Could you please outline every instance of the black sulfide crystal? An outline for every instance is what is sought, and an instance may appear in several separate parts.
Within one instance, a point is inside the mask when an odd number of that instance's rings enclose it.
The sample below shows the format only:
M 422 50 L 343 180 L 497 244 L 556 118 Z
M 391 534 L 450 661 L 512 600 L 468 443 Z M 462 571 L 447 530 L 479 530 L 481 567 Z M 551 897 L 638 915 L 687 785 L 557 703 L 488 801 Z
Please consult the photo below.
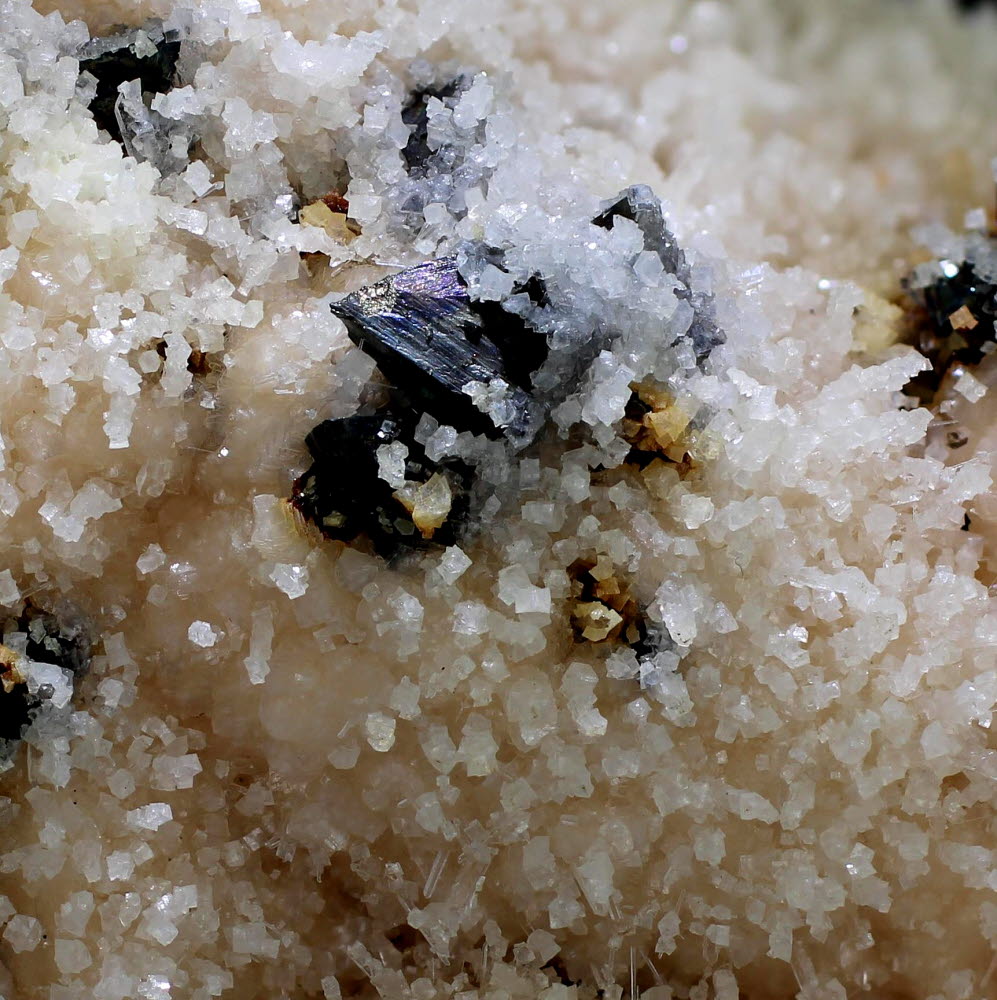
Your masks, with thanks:
M 80 73 L 86 72 L 97 78 L 96 94 L 89 106 L 97 125 L 119 141 L 123 139 L 115 111 L 120 85 L 137 80 L 142 94 L 165 93 L 174 85 L 181 41 L 177 30 L 165 30 L 161 21 L 152 18 L 139 28 L 118 27 L 109 35 L 92 39 L 83 46 L 79 53 Z
M 448 514 L 434 524 L 423 513 L 456 494 L 464 496 L 472 478 L 470 469 L 444 471 L 432 468 L 414 440 L 414 424 L 423 413 L 456 430 L 504 440 L 519 449 L 534 441 L 546 417 L 550 394 L 542 401 L 534 391 L 534 378 L 549 354 L 546 337 L 500 303 L 473 300 L 458 266 L 457 254 L 413 266 L 331 303 L 331 311 L 344 322 L 351 340 L 372 357 L 391 388 L 390 413 L 327 422 L 314 429 L 307 442 L 314 463 L 294 486 L 293 505 L 328 536 L 348 541 L 366 534 L 380 551 L 392 550 L 403 538 L 440 540 L 454 522 Z M 666 271 L 677 279 L 676 296 L 689 304 L 690 324 L 685 334 L 700 362 L 726 339 L 714 320 L 713 296 L 693 287 L 692 269 L 666 224 L 660 202 L 647 186 L 633 186 L 605 204 L 593 224 L 610 229 L 618 218 L 627 218 L 641 229 L 645 248 L 658 254 Z M 375 457 L 380 447 L 394 444 L 405 448 L 413 469 L 404 476 L 409 520 L 398 514 L 399 491 L 389 488 Z M 512 290 L 542 308 L 550 307 L 543 278 L 535 275 Z M 470 261 L 503 268 L 503 253 L 479 244 L 466 244 L 462 251 Z M 423 114 L 431 97 L 451 99 L 459 92 L 459 80 L 444 91 L 422 94 L 414 104 Z M 412 156 L 421 158 L 419 117 L 412 111 Z M 422 516 L 412 493 L 421 489 Z
M 89 630 L 78 613 L 68 605 L 52 611 L 42 610 L 29 601 L 20 615 L 8 615 L 3 623 L 3 641 L 0 645 L 0 740 L 16 741 L 50 695 L 43 685 L 36 688 L 30 681 L 30 663 L 55 665 L 72 676 L 74 682 L 85 674 L 90 663 L 91 641 Z
M 600 214 L 593 219 L 593 224 L 606 229 L 611 229 L 615 218 L 625 218 L 635 223 L 643 233 L 645 249 L 657 253 L 666 272 L 675 276 L 681 286 L 674 292 L 678 298 L 688 301 L 693 311 L 693 318 L 687 334 L 699 361 L 703 361 L 714 348 L 724 343 L 727 338 L 715 322 L 712 296 L 691 289 L 691 271 L 684 252 L 666 223 L 660 201 L 648 185 L 633 185 L 603 205 Z
M 421 173 L 425 171 L 430 162 L 435 159 L 446 159 L 445 151 L 432 149 L 429 144 L 429 103 L 433 98 L 452 108 L 456 101 L 469 85 L 468 77 L 462 75 L 444 85 L 425 88 L 414 93 L 401 112 L 402 121 L 410 128 L 410 135 L 402 154 L 406 166 L 410 173 Z M 440 162 L 439 166 L 446 168 L 448 164 Z
M 542 408 L 532 396 L 530 376 L 546 357 L 546 340 L 498 305 L 472 302 L 453 255 L 406 269 L 331 304 L 332 312 L 344 321 L 351 339 L 376 361 L 383 374 L 416 413 L 424 412 L 458 430 L 506 438 L 519 447 L 534 439 L 543 419 Z
M 925 402 L 931 402 L 949 368 L 954 364 L 976 365 L 986 354 L 984 346 L 995 341 L 995 321 L 997 317 L 997 284 L 980 277 L 969 260 L 958 264 L 944 260 L 942 276 L 925 287 L 911 290 L 912 297 L 923 311 L 912 325 L 909 341 L 931 364 L 931 369 L 915 376 L 904 390 L 909 394 L 917 396 Z
M 314 463 L 294 484 L 291 504 L 328 538 L 350 542 L 364 534 L 381 556 L 392 557 L 403 546 L 419 546 L 431 541 L 435 544 L 453 544 L 457 528 L 467 511 L 471 469 L 455 460 L 439 463 L 429 462 L 422 447 L 415 441 L 413 417 L 385 411 L 324 421 L 311 431 L 305 442 Z M 379 448 L 397 444 L 404 447 L 404 486 L 394 487 L 380 475 Z

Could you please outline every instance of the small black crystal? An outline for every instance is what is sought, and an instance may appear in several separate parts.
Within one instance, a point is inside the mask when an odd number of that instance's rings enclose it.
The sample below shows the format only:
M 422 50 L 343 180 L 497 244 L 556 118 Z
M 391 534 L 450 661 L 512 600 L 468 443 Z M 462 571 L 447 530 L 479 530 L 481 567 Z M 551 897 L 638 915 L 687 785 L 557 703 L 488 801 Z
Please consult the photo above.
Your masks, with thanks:
M 428 145 L 428 105 L 431 99 L 436 99 L 452 107 L 457 97 L 467 89 L 469 82 L 466 76 L 461 76 L 443 85 L 424 88 L 414 92 L 403 108 L 401 115 L 403 121 L 411 130 L 409 139 L 402 151 L 402 155 L 409 172 L 421 172 L 426 168 L 428 161 L 437 153 Z
M 982 360 L 984 345 L 995 340 L 994 322 L 997 318 L 997 285 L 978 277 L 971 262 L 963 262 L 953 277 L 943 277 L 923 289 L 921 296 L 937 335 L 945 340 L 945 348 L 955 360 L 969 364 L 975 364 Z M 963 315 L 968 322 L 961 326 L 957 317 L 962 309 L 968 310 Z
M 2 681 L 2 694 L 0 694 L 0 739 L 8 742 L 18 740 L 24 728 L 31 722 L 34 712 L 40 704 L 39 700 L 29 693 L 26 680 L 18 671 L 16 662 L 0 647 L 0 681 Z
M 305 443 L 314 462 L 294 485 L 291 503 L 328 538 L 350 542 L 363 535 L 369 538 L 377 553 L 390 558 L 403 546 L 419 546 L 428 543 L 448 545 L 454 542 L 457 528 L 467 511 L 471 469 L 460 461 L 431 462 L 415 439 L 413 416 L 385 411 L 323 421 L 310 432 Z M 445 476 L 452 500 L 444 522 L 432 531 L 423 530 L 396 490 L 379 476 L 378 447 L 401 441 L 408 449 L 405 470 L 406 484 L 427 484 L 436 476 Z
M 648 185 L 633 185 L 603 205 L 601 211 L 593 220 L 594 225 L 607 229 L 612 228 L 613 220 L 619 217 L 633 221 L 643 233 L 645 249 L 657 253 L 666 272 L 676 277 L 682 286 L 674 291 L 677 297 L 689 302 L 693 310 L 693 320 L 686 335 L 691 342 L 698 361 L 703 361 L 714 348 L 724 343 L 727 338 L 715 322 L 712 296 L 691 289 L 691 272 L 685 254 L 667 225 L 660 201 Z
M 978 276 L 971 262 L 965 261 L 957 266 L 948 262 L 942 264 L 950 271 L 927 286 L 911 292 L 915 301 L 923 310 L 923 322 L 915 322 L 909 338 L 912 345 L 930 361 L 932 369 L 918 374 L 904 390 L 930 403 L 949 367 L 957 363 L 973 365 L 983 359 L 985 345 L 995 341 L 994 323 L 997 318 L 997 285 Z
M 4 630 L 5 637 L 13 632 L 26 634 L 23 654 L 4 644 L 0 646 L 0 739 L 10 741 L 19 739 L 25 726 L 29 724 L 44 700 L 43 692 L 30 693 L 23 669 L 25 659 L 40 663 L 54 664 L 71 673 L 75 681 L 83 676 L 89 667 L 92 644 L 89 628 L 77 612 L 66 604 L 53 611 L 45 611 L 28 601 L 22 614 L 8 618 Z
M 177 30 L 165 30 L 161 21 L 152 18 L 139 28 L 115 27 L 109 35 L 92 39 L 83 46 L 79 53 L 80 71 L 92 74 L 97 80 L 96 94 L 89 106 L 98 126 L 120 142 L 122 137 L 115 110 L 120 85 L 137 80 L 143 94 L 166 93 L 175 84 L 181 41 Z
M 374 359 L 397 393 L 415 413 L 425 412 L 457 430 L 508 438 L 518 445 L 530 442 L 539 429 L 542 413 L 531 393 L 530 375 L 546 359 L 546 339 L 499 305 L 472 302 L 453 255 L 414 266 L 362 289 L 331 305 L 332 312 L 345 322 L 350 338 Z M 490 401 L 482 400 L 482 394 L 490 387 Z

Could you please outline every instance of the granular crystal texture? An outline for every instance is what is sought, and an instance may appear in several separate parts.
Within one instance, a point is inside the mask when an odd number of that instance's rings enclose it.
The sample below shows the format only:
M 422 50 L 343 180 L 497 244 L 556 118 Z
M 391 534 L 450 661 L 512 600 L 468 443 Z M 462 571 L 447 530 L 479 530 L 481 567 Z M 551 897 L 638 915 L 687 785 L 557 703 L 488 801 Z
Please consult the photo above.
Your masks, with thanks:
M 661 202 L 647 185 L 634 185 L 621 192 L 620 196 L 608 203 L 594 220 L 595 225 L 609 229 L 616 218 L 626 219 L 636 224 L 643 236 L 645 249 L 658 255 L 665 272 L 677 278 L 676 297 L 689 302 L 693 309 L 693 318 L 687 335 L 699 360 L 705 359 L 714 348 L 724 343 L 725 337 L 713 319 L 713 306 L 710 296 L 690 289 L 691 272 L 685 255 L 672 232 L 668 228 L 662 211 Z
M 997 699 L 997 361 L 991 348 L 997 15 L 936 0 L 701 2 L 697 0 L 306 0 L 0 0 L 0 681 L 11 681 L 0 775 L 0 997 L 26 1000 L 992 1000 L 996 982 L 994 717 Z M 910 383 L 935 362 L 909 341 L 915 316 L 951 353 L 931 393 L 913 400 Z M 90 651 L 63 642 L 62 600 L 86 610 Z M 124 63 L 109 92 L 120 141 L 89 110 L 102 78 Z M 58 618 L 59 630 L 20 620 L 29 604 Z

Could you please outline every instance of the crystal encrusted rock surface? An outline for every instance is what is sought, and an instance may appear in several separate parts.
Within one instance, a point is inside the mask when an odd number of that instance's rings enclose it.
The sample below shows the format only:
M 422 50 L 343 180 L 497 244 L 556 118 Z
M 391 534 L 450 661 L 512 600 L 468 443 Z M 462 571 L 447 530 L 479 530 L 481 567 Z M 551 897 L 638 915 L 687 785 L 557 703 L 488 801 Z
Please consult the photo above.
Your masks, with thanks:
M 67 595 L 91 612 L 99 642 L 86 677 L 30 659 L 42 702 L 0 768 L 0 996 L 30 1000 L 990 1000 L 994 981 L 993 833 L 997 634 L 997 370 L 993 356 L 950 366 L 942 392 L 966 440 L 958 449 L 930 439 L 942 406 L 913 406 L 903 390 L 926 360 L 900 338 L 900 278 L 914 269 L 926 288 L 948 260 L 995 280 L 986 250 L 992 193 L 997 21 L 930 0 L 867 3 L 455 0 L 159 0 L 148 12 L 122 0 L 0 0 L 0 606 L 12 610 L 4 634 L 16 653 L 23 602 Z M 329 307 L 401 270 L 451 256 L 467 289 L 447 337 L 479 349 L 542 408 L 543 430 L 521 447 L 502 429 L 502 386 L 478 381 L 461 411 L 431 382 L 436 417 L 356 343 Z M 131 87 L 127 109 L 198 128 L 196 156 L 178 164 L 111 140 L 86 108 L 94 85 L 75 57 L 87 40 L 154 14 L 183 29 L 182 82 L 152 99 Z M 326 540 L 289 505 L 291 482 L 315 464 L 314 521 L 353 517 L 354 540 Z M 491 309 L 536 332 L 536 354 L 506 351 Z M 461 494 L 448 463 L 472 469 L 466 522 L 449 524 Z M 404 543 L 377 549 L 378 509 Z M 405 425 L 381 441 L 355 417 Z M 726 337 L 690 338 L 698 313 Z M 466 74 L 453 95 L 411 101 Z M 425 148 L 404 156 L 425 111 Z

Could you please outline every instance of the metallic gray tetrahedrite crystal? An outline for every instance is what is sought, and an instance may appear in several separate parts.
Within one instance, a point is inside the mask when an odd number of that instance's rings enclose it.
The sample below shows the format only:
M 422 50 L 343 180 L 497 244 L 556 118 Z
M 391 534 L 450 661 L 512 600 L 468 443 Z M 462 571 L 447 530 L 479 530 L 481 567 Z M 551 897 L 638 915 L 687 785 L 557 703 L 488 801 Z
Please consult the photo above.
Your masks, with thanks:
M 375 360 L 397 395 L 401 395 L 416 412 L 427 412 L 440 422 L 465 431 L 506 438 L 519 447 L 535 437 L 542 420 L 542 408 L 532 396 L 523 358 L 542 358 L 545 348 L 538 352 L 537 345 L 542 336 L 527 328 L 517 316 L 472 302 L 453 255 L 414 266 L 357 291 L 330 305 L 333 312 L 345 322 L 350 338 Z

